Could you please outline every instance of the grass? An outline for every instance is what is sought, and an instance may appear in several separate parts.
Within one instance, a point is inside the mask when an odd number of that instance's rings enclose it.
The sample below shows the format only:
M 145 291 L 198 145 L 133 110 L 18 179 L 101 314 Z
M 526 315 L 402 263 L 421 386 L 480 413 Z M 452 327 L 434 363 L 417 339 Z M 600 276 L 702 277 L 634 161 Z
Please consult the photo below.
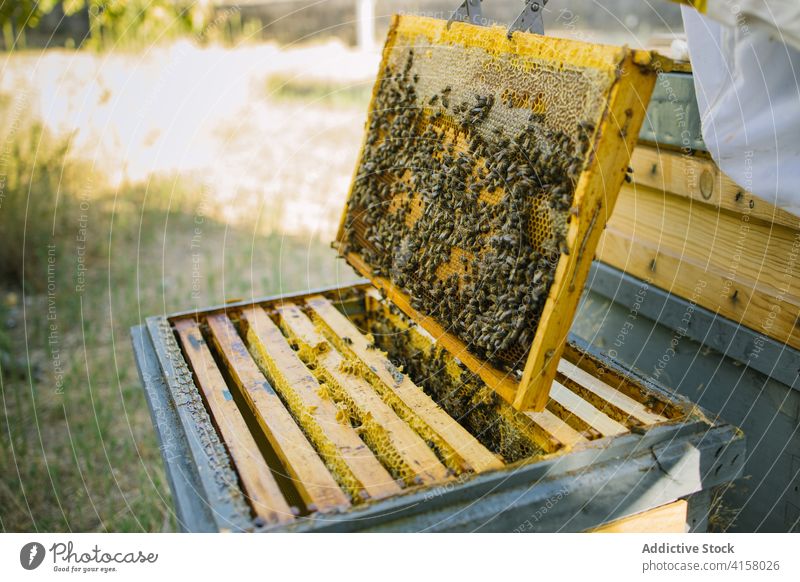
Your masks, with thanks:
M 293 77 L 280 74 L 276 74 L 269 77 L 266 84 L 266 96 L 272 101 L 295 101 L 305 103 L 312 106 L 349 107 L 366 108 L 372 92 L 372 84 L 362 84 L 344 85 L 334 80 L 317 79 L 305 77 Z
M 6 178 L 0 210 L 0 230 L 3 234 L 0 257 L 0 527 L 4 531 L 163 531 L 175 528 L 172 505 L 157 444 L 132 355 L 128 329 L 150 315 L 216 304 L 229 299 L 266 295 L 353 280 L 355 275 L 334 258 L 327 242 L 310 237 L 287 237 L 246 225 L 233 227 L 206 214 L 206 202 L 191 195 L 192 186 L 169 177 L 112 191 L 91 169 L 69 159 L 67 147 L 36 126 L 21 131 L 5 150 L 0 169 Z

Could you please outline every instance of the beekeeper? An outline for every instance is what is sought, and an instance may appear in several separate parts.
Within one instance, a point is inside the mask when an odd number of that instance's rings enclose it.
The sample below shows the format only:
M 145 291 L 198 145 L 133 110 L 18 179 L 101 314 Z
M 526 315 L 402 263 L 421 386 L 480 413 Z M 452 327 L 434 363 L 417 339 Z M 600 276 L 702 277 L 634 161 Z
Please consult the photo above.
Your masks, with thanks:
M 800 216 L 800 0 L 682 0 L 682 11 L 702 125 L 703 138 L 712 157 L 726 174 L 756 196 Z

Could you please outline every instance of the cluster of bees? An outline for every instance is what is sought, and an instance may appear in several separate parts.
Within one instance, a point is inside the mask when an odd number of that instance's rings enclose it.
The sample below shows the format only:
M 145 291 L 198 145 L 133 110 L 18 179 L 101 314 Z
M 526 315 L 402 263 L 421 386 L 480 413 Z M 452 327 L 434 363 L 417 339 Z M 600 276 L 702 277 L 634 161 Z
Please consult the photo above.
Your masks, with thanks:
M 512 463 L 542 452 L 530 438 L 519 427 L 522 421 L 518 424 L 508 418 L 516 412 L 508 409 L 509 416 L 500 414 L 500 408 L 504 405 L 497 393 L 482 383 L 478 377 L 462 368 L 454 375 L 448 372 L 447 354 L 440 348 L 432 348 L 422 356 L 413 346 L 414 342 L 408 341 L 408 330 L 401 332 L 381 312 L 370 314 L 368 325 L 382 349 L 388 353 L 393 361 L 404 366 L 411 377 L 417 379 L 425 392 L 491 451 L 502 456 L 506 463 Z
M 388 277 L 410 296 L 414 307 L 432 316 L 463 341 L 474 354 L 506 370 L 519 370 L 529 349 L 561 254 L 569 253 L 564 241 L 577 179 L 582 169 L 595 127 L 582 122 L 572 135 L 548 127 L 542 114 L 534 113 L 513 132 L 491 116 L 496 107 L 494 95 L 476 95 L 459 103 L 449 85 L 431 98 L 422 100 L 417 93 L 418 75 L 413 73 L 414 51 L 409 49 L 404 65 L 394 71 L 387 66 L 374 102 L 363 155 L 349 204 L 345 228 L 344 251 L 359 253 L 376 275 Z M 532 219 L 535 211 L 544 207 L 550 215 L 544 232 Z

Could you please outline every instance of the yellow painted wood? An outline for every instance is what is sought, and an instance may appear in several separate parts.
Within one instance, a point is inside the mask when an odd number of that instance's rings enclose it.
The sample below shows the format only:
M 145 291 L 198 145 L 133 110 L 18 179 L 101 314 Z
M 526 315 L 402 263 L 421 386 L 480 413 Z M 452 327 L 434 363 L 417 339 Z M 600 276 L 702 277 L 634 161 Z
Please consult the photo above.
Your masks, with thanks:
M 226 384 L 203 338 L 198 324 L 192 319 L 183 319 L 174 324 L 184 351 L 192 368 L 200 390 L 237 470 L 242 487 L 256 514 L 268 524 L 283 524 L 294 520 L 293 512 L 252 436 L 240 411 L 231 397 Z
M 619 79 L 610 90 L 608 108 L 598 130 L 593 154 L 579 180 L 573 201 L 578 214 L 570 221 L 567 237 L 568 255 L 562 255 L 557 266 L 553 283 L 544 307 L 514 403 L 515 408 L 541 410 L 545 407 L 571 325 L 601 234 L 612 211 L 626 172 L 655 82 L 655 73 L 634 63 L 634 55 L 628 55 L 618 64 L 627 74 Z
M 309 509 L 324 512 L 348 508 L 350 502 L 280 400 L 278 396 L 256 365 L 227 315 L 218 314 L 209 316 L 207 320 L 215 346 L 234 382 L 239 394 L 253 413 L 263 433 L 284 465 L 295 486 Z
M 367 381 L 358 374 L 358 364 L 346 358 L 335 349 L 316 328 L 311 320 L 295 305 L 285 304 L 277 308 L 282 329 L 301 346 L 301 358 L 305 358 L 309 364 L 313 364 L 324 379 L 333 397 L 347 406 L 349 412 L 362 426 L 361 436 L 383 460 L 386 465 L 409 484 L 427 484 L 444 481 L 449 478 L 449 472 L 419 435 L 412 430 L 381 398 Z
M 517 383 L 512 378 L 469 354 L 463 342 L 446 332 L 448 322 L 437 322 L 412 308 L 408 297 L 387 279 L 374 276 L 368 266 L 355 253 L 347 253 L 346 258 L 355 269 L 372 280 L 386 296 L 436 338 L 438 342 L 518 409 L 542 411 L 547 403 L 549 391 L 601 232 L 612 209 L 629 161 L 655 81 L 655 67 L 652 53 L 519 33 L 509 40 L 503 27 L 481 27 L 460 23 L 447 27 L 443 20 L 404 15 L 394 17 L 389 32 L 381 70 L 385 69 L 392 47 L 403 39 L 426 37 L 432 46 L 479 48 L 493 54 L 533 56 L 545 63 L 594 69 L 598 80 L 607 79 L 605 94 L 607 106 L 598 122 L 593 150 L 577 185 L 574 200 L 574 213 L 570 220 L 566 241 L 568 252 L 561 255 L 525 367 L 522 381 Z M 347 206 L 341 220 L 337 241 L 343 241 Z M 663 71 L 669 60 L 659 57 L 657 64 Z M 373 93 L 373 105 L 378 87 L 377 83 Z
M 650 411 L 643 404 L 612 388 L 602 381 L 598 379 L 566 360 L 560 359 L 558 367 L 558 372 L 584 390 L 615 407 L 628 416 L 646 425 L 650 425 L 666 421 L 667 419 Z
M 315 322 L 319 323 L 323 329 L 329 331 L 328 338 L 338 349 L 350 357 L 362 361 L 374 384 L 399 416 L 415 428 L 418 433 L 434 443 L 450 468 L 480 472 L 503 468 L 503 463 L 444 411 L 405 374 L 400 373 L 382 352 L 377 351 L 363 334 L 323 296 L 313 296 L 306 301 Z
M 672 503 L 614 521 L 589 531 L 589 533 L 685 533 L 687 529 L 688 502 L 684 500 L 678 500 Z
M 242 309 L 241 316 L 247 338 L 255 360 L 268 375 L 274 388 L 279 392 L 308 437 L 323 457 L 331 470 L 340 477 L 340 481 L 355 499 L 382 499 L 401 492 L 401 488 L 382 465 L 350 425 L 337 420 L 339 410 L 332 400 L 323 397 L 320 385 L 291 347 L 277 326 L 260 306 Z
M 606 415 L 591 404 L 555 380 L 550 391 L 551 400 L 557 403 L 566 411 L 590 426 L 603 436 L 612 436 L 626 433 L 630 431 L 624 426 Z

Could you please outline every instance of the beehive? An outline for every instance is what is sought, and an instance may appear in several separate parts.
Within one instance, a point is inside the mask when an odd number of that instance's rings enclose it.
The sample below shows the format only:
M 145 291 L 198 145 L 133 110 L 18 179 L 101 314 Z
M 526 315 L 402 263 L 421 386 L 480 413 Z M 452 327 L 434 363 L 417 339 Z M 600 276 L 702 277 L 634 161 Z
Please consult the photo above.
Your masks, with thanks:
M 597 242 L 620 188 L 655 80 L 651 53 L 518 33 L 509 41 L 503 28 L 456 23 L 449 28 L 440 20 L 402 15 L 392 22 L 371 104 L 365 142 L 337 239 L 338 250 L 349 262 L 516 408 L 542 411 Z
M 170 376 L 189 392 L 180 405 L 191 403 L 195 415 L 207 411 L 231 464 L 217 477 L 241 493 L 242 511 L 253 513 L 257 527 L 283 526 L 311 518 L 322 520 L 412 492 L 463 483 L 470 478 L 561 455 L 590 444 L 693 417 L 689 410 L 613 373 L 600 380 L 591 360 L 572 346 L 558 364 L 558 375 L 544 412 L 520 412 L 508 404 L 429 335 L 371 287 L 357 286 L 322 294 L 310 294 L 172 317 L 162 330 L 161 340 L 173 356 Z
M 680 499 L 732 479 L 743 463 L 744 441 L 735 428 L 708 420 L 700 410 L 566 341 L 567 331 L 598 237 L 626 171 L 630 143 L 636 135 L 653 81 L 648 54 L 526 35 L 507 40 L 503 31 L 404 16 L 393 21 L 371 107 L 365 145 L 337 240 L 339 251 L 373 283 L 234 304 L 150 319 L 132 331 L 137 358 L 183 528 L 191 530 L 288 530 L 297 531 L 517 529 L 583 531 L 654 508 L 687 507 Z M 522 332 L 487 353 L 488 338 L 469 338 L 456 310 L 476 297 L 491 330 L 508 328 L 508 311 L 524 313 Z M 465 185 L 435 188 L 430 173 L 456 174 Z M 483 304 L 482 295 L 506 296 L 509 281 L 522 288 L 522 296 Z M 481 229 L 472 247 L 458 229 Z M 546 519 L 530 518 L 558 497 Z M 475 275 L 501 274 L 476 288 Z M 452 306 L 440 307 L 452 295 L 458 298 Z

